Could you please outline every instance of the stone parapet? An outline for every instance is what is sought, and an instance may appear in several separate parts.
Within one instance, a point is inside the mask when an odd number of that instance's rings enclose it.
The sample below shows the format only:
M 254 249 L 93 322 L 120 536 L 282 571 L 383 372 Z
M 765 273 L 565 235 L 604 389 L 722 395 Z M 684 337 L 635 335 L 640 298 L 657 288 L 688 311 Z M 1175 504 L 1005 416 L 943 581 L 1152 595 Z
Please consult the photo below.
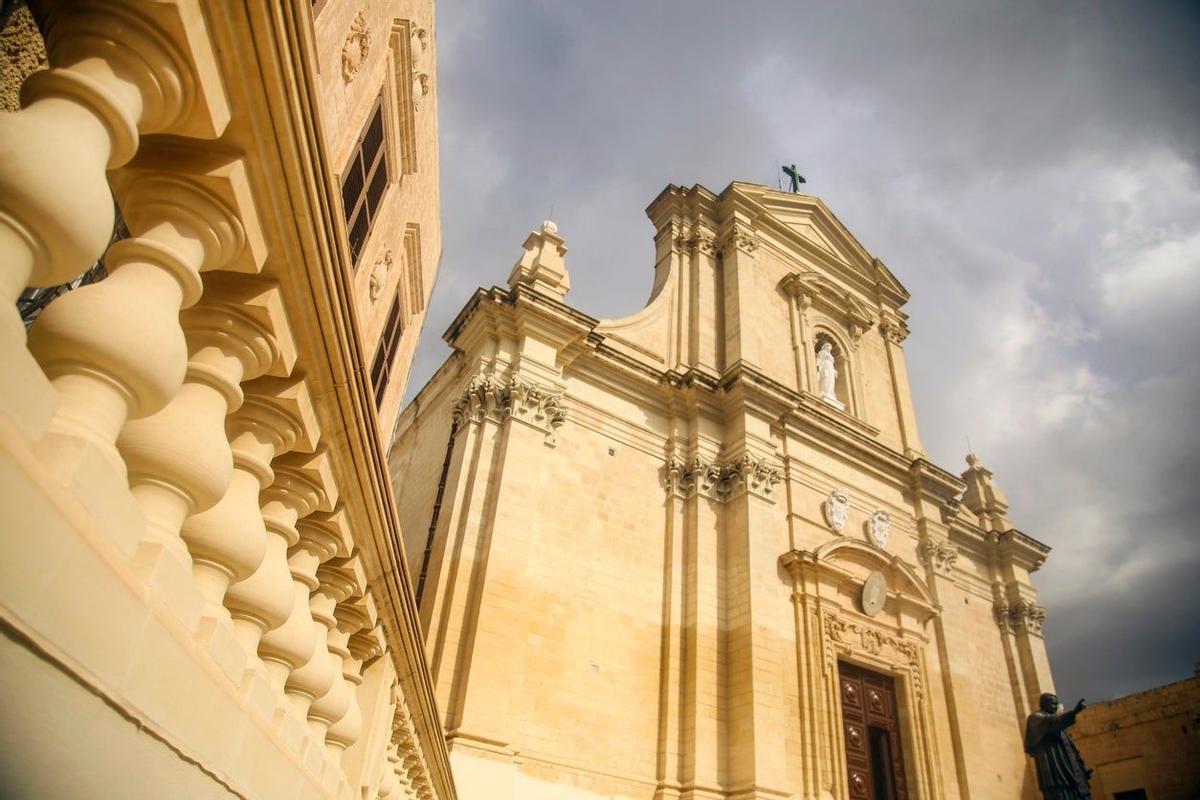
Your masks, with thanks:
M 109 276 L 54 300 L 28 333 L 11 309 L 0 320 L 0 366 L 11 389 L 0 394 L 0 623 L 0 686 L 9 697 L 24 695 L 5 721 L 25 734 L 5 751 L 7 788 L 22 796 L 79 796 L 99 785 L 110 795 L 453 799 L 455 791 L 420 639 L 367 365 L 372 355 L 360 340 L 349 253 L 335 236 L 342 213 L 329 174 L 312 87 L 319 70 L 295 32 L 313 26 L 307 3 L 262 9 L 225 7 L 217 15 L 200 2 L 64 2 L 39 4 L 51 67 L 25 81 L 22 111 L 0 115 L 0 285 L 11 303 L 24 287 L 68 282 L 105 254 Z M 526 385 L 508 387 L 519 414 L 554 429 L 555 410 Z M 114 194 L 131 235 L 109 248 Z

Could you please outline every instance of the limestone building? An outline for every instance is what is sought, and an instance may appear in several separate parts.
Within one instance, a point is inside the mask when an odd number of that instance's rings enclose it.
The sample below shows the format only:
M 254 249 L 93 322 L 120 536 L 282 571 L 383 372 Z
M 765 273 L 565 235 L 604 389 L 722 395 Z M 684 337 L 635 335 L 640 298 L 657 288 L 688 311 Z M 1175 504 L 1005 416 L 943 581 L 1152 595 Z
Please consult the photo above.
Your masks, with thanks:
M 1200 664 L 1196 664 L 1195 675 L 1185 679 L 1109 701 L 1090 705 L 1080 715 L 1070 733 L 1088 767 L 1094 770 L 1091 785 L 1094 800 L 1192 800 L 1200 795 Z
M 434 7 L 432 0 L 254 0 L 242 4 L 195 0 L 39 0 L 4 4 L 0 130 L 0 281 L 9 304 L 0 321 L 0 697 L 0 794 L 7 798 L 455 798 L 384 458 L 440 255 Z M 20 294 L 40 311 L 28 331 L 13 305 Z
M 551 222 L 529 236 L 505 288 L 478 289 L 444 335 L 455 351 L 400 417 L 390 459 L 428 656 L 461 796 L 474 799 L 724 798 L 1033 798 L 1037 791 L 1020 742 L 1025 715 L 1052 683 L 1042 636 L 1043 613 L 1030 580 L 1049 550 L 1014 527 L 1004 495 L 974 455 L 960 478 L 929 462 L 920 443 L 905 364 L 906 290 L 878 258 L 871 257 L 819 199 L 736 182 L 720 193 L 669 186 L 647 208 L 654 230 L 653 286 L 647 307 L 626 319 L 597 320 L 567 304 L 566 244 Z

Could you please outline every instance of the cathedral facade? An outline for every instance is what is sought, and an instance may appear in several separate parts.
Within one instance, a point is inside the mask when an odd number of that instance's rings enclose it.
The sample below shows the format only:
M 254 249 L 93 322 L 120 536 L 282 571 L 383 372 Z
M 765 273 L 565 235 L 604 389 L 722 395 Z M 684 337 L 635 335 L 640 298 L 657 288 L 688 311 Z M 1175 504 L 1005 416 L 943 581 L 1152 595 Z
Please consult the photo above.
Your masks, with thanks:
M 478 289 L 445 334 L 455 351 L 400 417 L 389 457 L 426 649 L 460 797 L 502 799 L 986 798 L 1034 797 L 1037 792 L 1020 743 L 1025 716 L 1052 683 L 1042 636 L 1043 613 L 1030 579 L 1049 549 L 1013 527 L 1003 493 L 974 455 L 960 477 L 928 461 L 919 438 L 905 363 L 906 291 L 817 198 L 736 182 L 720 193 L 669 186 L 646 209 L 656 232 L 651 301 L 632 317 L 599 321 L 567 304 L 566 244 L 551 222 L 529 236 L 505 288 Z

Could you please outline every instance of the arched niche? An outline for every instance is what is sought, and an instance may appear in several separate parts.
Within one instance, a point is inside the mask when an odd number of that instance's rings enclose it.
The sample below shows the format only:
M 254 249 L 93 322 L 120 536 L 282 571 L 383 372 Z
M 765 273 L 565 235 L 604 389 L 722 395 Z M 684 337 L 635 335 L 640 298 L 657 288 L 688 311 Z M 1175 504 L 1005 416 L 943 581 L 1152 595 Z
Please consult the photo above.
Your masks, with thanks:
M 820 385 L 817 366 L 820 352 L 826 344 L 830 345 L 834 359 L 836 374 L 834 393 L 844 412 L 861 419 L 863 417 L 857 353 L 843 333 L 821 315 L 814 321 L 810 343 L 811 352 L 806 355 L 812 365 L 812 386 L 815 394 L 820 394 Z

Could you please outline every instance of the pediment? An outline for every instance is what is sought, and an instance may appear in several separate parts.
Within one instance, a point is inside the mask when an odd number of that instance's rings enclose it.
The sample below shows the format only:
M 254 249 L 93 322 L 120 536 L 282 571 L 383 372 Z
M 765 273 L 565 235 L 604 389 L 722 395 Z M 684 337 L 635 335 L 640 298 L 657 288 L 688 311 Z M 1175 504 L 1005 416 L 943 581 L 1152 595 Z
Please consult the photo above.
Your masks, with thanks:
M 845 273 L 844 277 L 871 286 L 878 285 L 898 306 L 909 300 L 909 293 L 881 261 L 871 255 L 823 202 L 815 196 L 779 192 L 756 184 L 734 183 L 729 188 L 756 206 L 755 226 L 775 239 L 781 248 L 793 251 L 798 258 L 818 263 L 824 267 Z

